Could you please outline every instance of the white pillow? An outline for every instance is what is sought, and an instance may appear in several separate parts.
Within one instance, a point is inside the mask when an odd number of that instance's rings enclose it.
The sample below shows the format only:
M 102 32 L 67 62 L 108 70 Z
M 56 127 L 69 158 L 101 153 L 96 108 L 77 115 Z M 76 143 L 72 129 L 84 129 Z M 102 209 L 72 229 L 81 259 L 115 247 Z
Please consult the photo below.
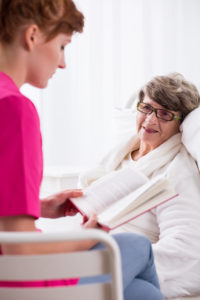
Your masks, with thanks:
M 190 113 L 186 117 L 181 125 L 180 129 L 182 133 L 182 141 L 188 151 L 197 162 L 199 168 L 200 170 L 200 107 L 198 107 Z

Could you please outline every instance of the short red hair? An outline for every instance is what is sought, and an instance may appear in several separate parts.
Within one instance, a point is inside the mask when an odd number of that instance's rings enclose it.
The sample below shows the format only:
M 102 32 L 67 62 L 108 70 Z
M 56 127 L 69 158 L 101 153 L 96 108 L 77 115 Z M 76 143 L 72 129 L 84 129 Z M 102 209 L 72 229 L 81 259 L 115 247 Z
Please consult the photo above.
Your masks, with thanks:
M 82 13 L 78 10 L 72 0 L 0 0 L 0 42 L 8 44 L 12 42 L 19 30 L 22 29 L 31 24 L 37 24 L 39 28 L 43 31 L 47 38 L 47 40 L 54 38 L 57 34 L 61 33 L 72 34 L 75 32 L 82 32 L 84 24 L 84 17 Z

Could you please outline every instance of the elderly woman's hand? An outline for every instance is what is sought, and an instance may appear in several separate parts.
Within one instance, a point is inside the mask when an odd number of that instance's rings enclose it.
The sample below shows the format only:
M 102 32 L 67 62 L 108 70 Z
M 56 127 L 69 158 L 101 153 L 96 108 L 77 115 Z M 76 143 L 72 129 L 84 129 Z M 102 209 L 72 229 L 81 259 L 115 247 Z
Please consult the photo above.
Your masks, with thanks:
M 98 218 L 97 218 L 96 214 L 92 214 L 89 218 L 85 217 L 83 217 L 83 222 L 82 226 L 84 229 L 91 228 L 100 229 L 104 231 L 109 232 L 110 230 L 106 227 L 101 226 L 98 222 Z

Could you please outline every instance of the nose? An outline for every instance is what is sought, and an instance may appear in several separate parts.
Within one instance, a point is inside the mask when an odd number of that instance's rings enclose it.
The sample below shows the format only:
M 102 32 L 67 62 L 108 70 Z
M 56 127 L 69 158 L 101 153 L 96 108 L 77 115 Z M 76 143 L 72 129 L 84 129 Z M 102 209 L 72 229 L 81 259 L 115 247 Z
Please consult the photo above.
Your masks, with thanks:
M 60 58 L 60 60 L 58 65 L 58 69 L 59 68 L 63 69 L 66 68 L 66 64 L 65 59 L 64 50 Z

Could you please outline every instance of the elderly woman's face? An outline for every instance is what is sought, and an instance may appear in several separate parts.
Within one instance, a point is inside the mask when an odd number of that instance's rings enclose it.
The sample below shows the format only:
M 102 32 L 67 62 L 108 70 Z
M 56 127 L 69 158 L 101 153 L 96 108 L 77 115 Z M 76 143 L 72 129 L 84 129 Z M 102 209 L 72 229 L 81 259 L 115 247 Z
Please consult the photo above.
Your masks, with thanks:
M 150 114 L 146 114 L 142 112 L 138 111 L 137 114 L 136 120 L 137 132 L 139 137 L 142 142 L 148 145 L 153 149 L 157 147 L 168 139 L 175 134 L 179 132 L 180 121 L 178 120 L 166 121 L 158 118 L 157 119 L 155 111 Z M 161 109 L 165 110 L 166 109 L 154 101 L 150 99 L 146 94 L 143 101 L 143 103 L 150 105 L 154 108 L 157 109 Z M 179 112 L 171 111 L 174 115 L 178 116 L 182 115 Z

